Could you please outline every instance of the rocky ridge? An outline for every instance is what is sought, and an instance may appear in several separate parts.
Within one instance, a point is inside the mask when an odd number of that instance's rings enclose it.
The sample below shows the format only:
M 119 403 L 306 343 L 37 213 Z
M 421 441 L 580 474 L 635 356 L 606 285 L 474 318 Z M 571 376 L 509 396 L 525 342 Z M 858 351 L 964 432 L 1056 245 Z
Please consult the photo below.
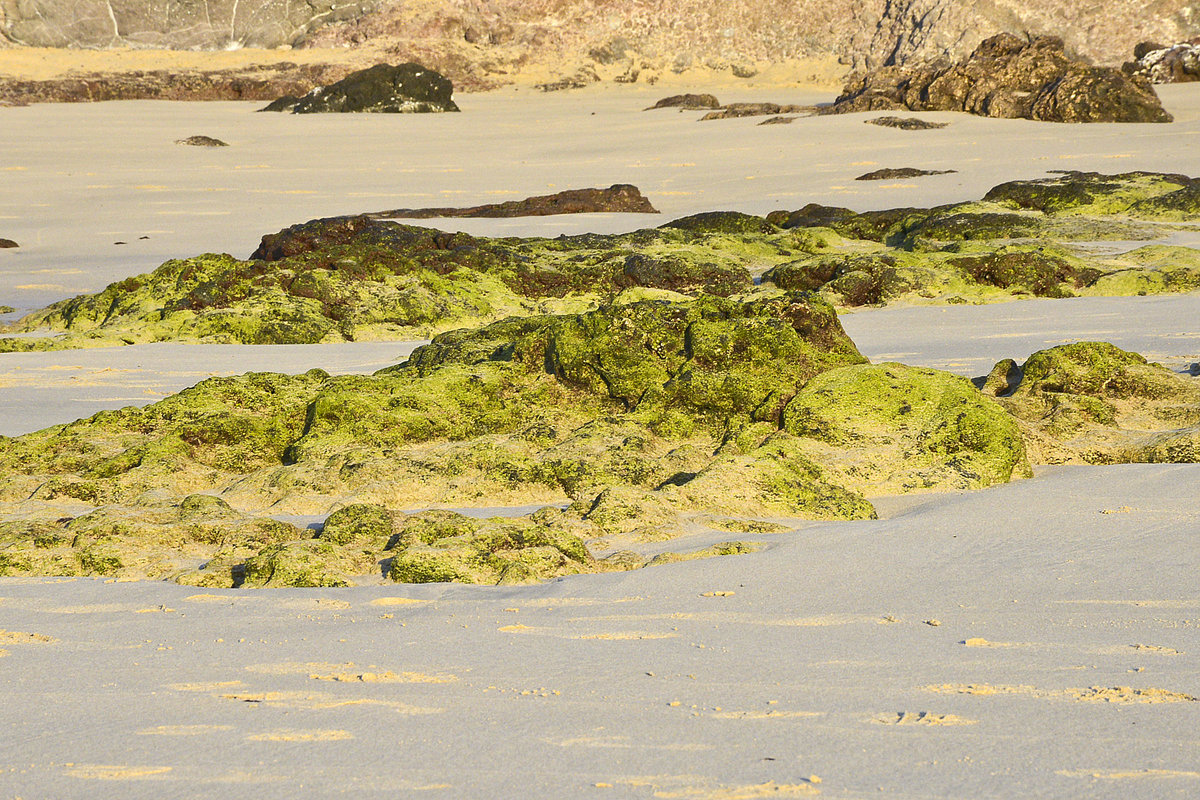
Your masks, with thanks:
M 124 279 L 97 293 L 60 301 L 9 326 L 7 330 L 48 335 L 0 338 L 0 351 L 42 350 L 159 341 L 241 342 L 254 344 L 420 338 L 456 327 L 482 324 L 513 315 L 583 312 L 614 296 L 632 299 L 710 295 L 747 298 L 797 290 L 818 292 L 837 307 L 886 304 L 987 302 L 1026 296 L 1120 295 L 1188 291 L 1200 287 L 1200 251 L 1154 243 L 1178 225 L 1200 221 L 1200 184 L 1188 176 L 1151 173 L 1061 173 L 1047 179 L 1000 184 L 978 201 L 925 209 L 903 208 L 857 213 L 845 208 L 814 205 L 761 217 L 733 212 L 709 212 L 627 234 L 495 239 L 410 226 L 368 214 L 306 222 L 267 236 L 248 260 L 216 253 L 168 261 L 151 273 Z M 1103 255 L 1072 244 L 1104 240 L 1145 241 L 1147 245 L 1119 255 Z

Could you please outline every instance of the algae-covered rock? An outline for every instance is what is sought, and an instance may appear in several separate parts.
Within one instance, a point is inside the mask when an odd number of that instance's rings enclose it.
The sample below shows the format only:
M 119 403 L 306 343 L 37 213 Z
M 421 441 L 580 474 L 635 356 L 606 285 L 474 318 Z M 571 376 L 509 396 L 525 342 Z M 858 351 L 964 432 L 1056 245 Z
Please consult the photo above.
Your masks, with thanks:
M 872 493 L 940 487 L 981 488 L 1031 474 L 1019 427 L 997 402 L 982 395 L 969 380 L 938 370 L 891 364 L 853 366 L 826 372 L 810 381 L 783 409 L 783 430 L 813 442 L 808 457 L 821 464 L 832 482 Z
M 450 81 L 437 72 L 412 62 L 397 65 L 380 64 L 354 72 L 341 80 L 327 86 L 318 87 L 301 98 L 284 97 L 268 105 L 263 111 L 290 111 L 296 114 L 330 112 L 420 113 L 439 112 L 457 112 L 459 107 L 452 101 L 453 87 Z
M 1022 423 L 1037 460 L 1048 463 L 1078 462 L 1093 463 L 1116 463 L 1171 460 L 1192 461 L 1200 416 L 1200 383 L 1147 361 L 1144 357 L 1102 342 L 1080 342 L 1035 352 L 1020 369 L 1020 382 L 998 401 Z
M 387 543 L 393 534 L 393 513 L 381 506 L 370 504 L 351 504 L 336 510 L 326 518 L 319 536 L 322 541 L 342 545 L 358 542 L 366 542 Z
M 1188 190 L 1193 188 L 1193 180 L 1183 175 L 1146 172 L 1134 172 L 1110 175 L 1093 172 L 1061 171 L 1051 178 L 1007 182 L 994 187 L 985 195 L 984 200 L 1014 208 L 1040 211 L 1047 215 L 1084 214 L 1107 216 L 1126 214 L 1137 217 L 1156 219 L 1187 219 L 1187 214 L 1173 216 L 1170 209 L 1189 213 L 1193 216 L 1200 211 L 1194 200 L 1187 202 Z
M 354 585 L 351 576 L 360 574 L 364 571 L 360 562 L 339 551 L 332 543 L 320 540 L 300 540 L 272 546 L 247 559 L 244 564 L 243 585 L 247 587 L 342 587 Z
M 398 536 L 388 573 L 390 580 L 406 583 L 457 582 L 501 584 L 525 583 L 594 570 L 595 561 L 582 540 L 570 533 L 528 518 L 479 520 L 443 512 L 426 512 L 409 518 Z

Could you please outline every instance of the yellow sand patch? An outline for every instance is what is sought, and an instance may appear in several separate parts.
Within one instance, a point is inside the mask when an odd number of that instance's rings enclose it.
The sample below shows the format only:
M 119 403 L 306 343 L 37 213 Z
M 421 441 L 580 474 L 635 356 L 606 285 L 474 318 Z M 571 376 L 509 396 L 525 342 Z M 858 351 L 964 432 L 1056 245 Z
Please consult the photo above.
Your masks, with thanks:
M 735 595 L 735 591 L 721 591 L 709 591 L 701 593 L 701 597 L 730 597 Z
M 523 633 L 534 632 L 539 630 L 523 624 L 514 624 L 512 625 L 502 626 L 497 629 L 501 632 L 518 633 Z
M 243 682 L 238 680 L 230 681 L 199 682 L 171 684 L 167 687 L 177 691 L 198 692 L 207 692 L 243 686 Z
M 99 780 L 134 780 L 152 778 L 163 775 L 171 771 L 172 767 L 166 766 L 153 767 L 147 766 L 103 765 L 70 765 L 66 771 L 67 775 L 77 778 Z
M 180 736 L 196 736 L 233 730 L 233 726 L 225 725 L 163 725 L 138 731 L 137 735 Z
M 347 730 L 278 730 L 269 732 L 247 736 L 246 741 L 268 742 L 321 742 L 350 740 L 355 737 Z
M 0 629 L 0 644 L 11 645 L 38 643 L 51 643 L 56 641 L 53 637 L 41 634 L 12 631 Z
M 1183 652 L 1170 647 L 1153 645 L 1138 644 L 1129 645 L 1134 650 L 1141 652 L 1149 652 L 1164 655 L 1183 655 Z
M 444 673 L 432 675 L 418 672 L 411 672 L 407 671 L 398 673 L 391 671 L 373 672 L 345 672 L 320 674 L 316 673 L 310 673 L 309 678 L 315 680 L 342 682 L 381 683 L 411 683 L 444 684 L 456 682 L 460 679 L 452 674 Z
M 373 606 L 395 606 L 419 604 L 427 603 L 428 601 L 410 598 L 394 596 L 395 597 L 382 597 L 371 600 L 369 604 Z
M 1143 769 L 1141 770 L 1117 771 L 1067 770 L 1063 770 L 1056 773 L 1067 777 L 1082 777 L 1107 780 L 1154 779 L 1171 779 L 1175 778 L 1200 779 L 1200 772 L 1190 771 L 1155 769 Z
M 1186 694 L 1155 688 L 1140 689 L 1128 687 L 1103 687 L 1096 686 L 1085 689 L 1069 689 L 1065 692 L 1075 699 L 1083 701 L 1115 703 L 1164 703 L 1197 702 L 1199 698 Z
M 133 613 L 174 613 L 175 609 L 159 605 L 161 606 L 138 609 Z
M 964 646 L 971 647 L 1003 648 L 1022 647 L 1032 646 L 1027 643 L 994 642 L 980 637 L 972 637 L 961 642 Z
M 724 710 L 709 712 L 707 716 L 718 719 L 765 720 L 779 720 L 809 718 L 823 716 L 825 712 L 760 710 L 748 711 L 730 711 Z
M 678 789 L 656 791 L 652 796 L 656 798 L 687 798 L 697 800 L 752 800 L 756 798 L 779 797 L 808 797 L 820 794 L 820 790 L 813 784 L 819 782 L 815 775 L 805 784 L 778 784 L 773 781 L 760 784 L 731 787 L 710 788 L 704 787 L 682 787 Z
M 944 684 L 924 687 L 926 691 L 945 694 L 964 694 L 984 696 L 1003 694 L 1022 694 L 1040 698 L 1055 699 L 1067 699 L 1085 702 L 1136 703 L 1143 704 L 1160 703 L 1196 702 L 1200 699 L 1190 695 L 1156 688 L 1106 687 L 1070 688 L 1062 690 L 1044 690 L 1029 686 L 993 686 L 986 684 Z
M 676 633 L 659 633 L 639 631 L 626 631 L 622 632 L 610 632 L 590 634 L 576 636 L 571 638 L 582 640 L 649 640 L 675 638 L 680 635 Z
M 970 725 L 978 723 L 977 721 L 950 714 L 935 714 L 924 711 L 919 712 L 904 712 L 879 714 L 872 717 L 871 721 L 879 724 L 894 725 L 953 726 Z
M 528 600 L 522 604 L 531 607 L 593 606 L 643 601 L 645 598 L 641 596 L 628 596 L 614 599 L 582 598 L 578 597 L 541 598 Z

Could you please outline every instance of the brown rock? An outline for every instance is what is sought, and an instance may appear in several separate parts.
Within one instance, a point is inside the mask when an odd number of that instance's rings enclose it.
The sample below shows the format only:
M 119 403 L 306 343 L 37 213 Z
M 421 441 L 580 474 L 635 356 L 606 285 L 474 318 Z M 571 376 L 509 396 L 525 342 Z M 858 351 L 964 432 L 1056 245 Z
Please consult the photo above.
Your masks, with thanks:
M 1171 120 L 1147 80 L 1109 68 L 1092 66 L 1066 56 L 1061 39 L 1042 37 L 1029 41 L 1010 34 L 1000 34 L 983 42 L 968 58 L 955 64 L 939 61 L 903 67 L 892 66 L 852 77 L 835 103 L 820 113 L 843 113 L 878 110 L 963 111 L 984 116 L 1063 122 L 1167 122 Z
M 605 189 L 592 188 L 568 190 L 549 195 L 532 197 L 521 200 L 463 208 L 439 208 L 397 209 L 371 213 L 366 216 L 380 219 L 450 217 L 479 217 L 490 218 L 535 216 L 582 213 L 659 213 L 634 185 L 617 184 Z
M 720 107 L 720 103 L 714 95 L 708 94 L 682 94 L 662 98 L 653 105 L 644 110 L 653 110 L 663 108 L 676 108 L 683 110 L 716 109 Z
M 0 249 L 15 248 L 20 246 L 14 241 L 9 239 L 4 238 L 0 238 Z
M 957 170 L 927 170 L 916 168 L 907 167 L 903 168 L 885 168 L 858 176 L 855 180 L 862 181 L 868 181 L 911 178 L 924 176 L 957 173 Z
M 915 118 L 904 118 L 893 116 L 884 116 L 864 121 L 869 124 L 905 130 L 928 130 L 946 128 L 950 123 L 931 122 Z
M 744 102 L 728 104 L 701 117 L 701 121 L 754 116 L 789 114 L 803 114 L 812 115 L 818 113 L 814 106 L 794 105 L 783 105 L 767 102 Z
M 1151 83 L 1158 84 L 1200 81 L 1200 38 L 1192 41 L 1169 46 L 1162 46 L 1151 43 L 1143 43 L 1134 49 L 1135 61 L 1125 64 L 1123 68 L 1126 73 L 1146 77 Z

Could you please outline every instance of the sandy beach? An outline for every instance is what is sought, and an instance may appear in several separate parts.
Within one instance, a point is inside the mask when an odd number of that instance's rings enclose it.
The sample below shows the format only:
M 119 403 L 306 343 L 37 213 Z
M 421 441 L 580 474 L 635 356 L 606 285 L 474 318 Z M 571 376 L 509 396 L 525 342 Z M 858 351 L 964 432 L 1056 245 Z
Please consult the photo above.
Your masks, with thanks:
M 1033 478 L 981 491 L 874 498 L 881 520 L 800 524 L 785 534 L 738 534 L 766 546 L 760 552 L 512 587 L 386 584 L 342 589 L 202 590 L 163 582 L 0 578 L 0 798 L 296 796 L 742 798 L 1188 798 L 1200 795 L 1200 521 L 1196 464 L 1042 467 Z M 635 183 L 662 214 L 449 221 L 448 230 L 516 236 L 636 230 L 695 212 L 724 209 L 760 214 L 816 202 L 863 210 L 975 200 L 996 183 L 1060 170 L 1200 172 L 1200 84 L 1158 87 L 1175 124 L 1072 126 L 925 112 L 948 128 L 917 133 L 876 127 L 859 113 L 759 127 L 760 118 L 699 122 L 697 112 L 641 111 L 667 92 L 650 86 L 605 86 L 547 94 L 524 88 L 457 97 L 462 115 L 257 115 L 257 104 L 124 102 L 0 108 L 0 234 L 21 246 L 0 252 L 0 302 L 21 312 L 152 269 L 165 260 L 211 251 L 247 257 L 262 235 L 311 218 L 407 206 L 478 204 L 585 186 Z M 841 319 L 864 356 L 980 376 L 997 360 L 1080 339 L 1108 340 L 1183 373 L 1200 358 L 1200 293 L 1149 297 L 1024 300 L 987 306 L 864 308 Z M 0 435 L 15 435 L 110 408 L 146 404 L 210 375 L 259 370 L 366 373 L 403 360 L 415 342 L 265 347 L 161 344 L 97 350 L 0 355 Z M 722 101 L 829 102 L 828 89 L 720 89 Z M 903 181 L 855 182 L 871 169 L 909 166 L 958 172 Z M 200 133 L 229 141 L 229 148 L 180 147 L 175 140 Z M 1172 241 L 1200 248 L 1200 232 L 1182 231 Z M 695 535 L 671 548 L 712 544 Z

